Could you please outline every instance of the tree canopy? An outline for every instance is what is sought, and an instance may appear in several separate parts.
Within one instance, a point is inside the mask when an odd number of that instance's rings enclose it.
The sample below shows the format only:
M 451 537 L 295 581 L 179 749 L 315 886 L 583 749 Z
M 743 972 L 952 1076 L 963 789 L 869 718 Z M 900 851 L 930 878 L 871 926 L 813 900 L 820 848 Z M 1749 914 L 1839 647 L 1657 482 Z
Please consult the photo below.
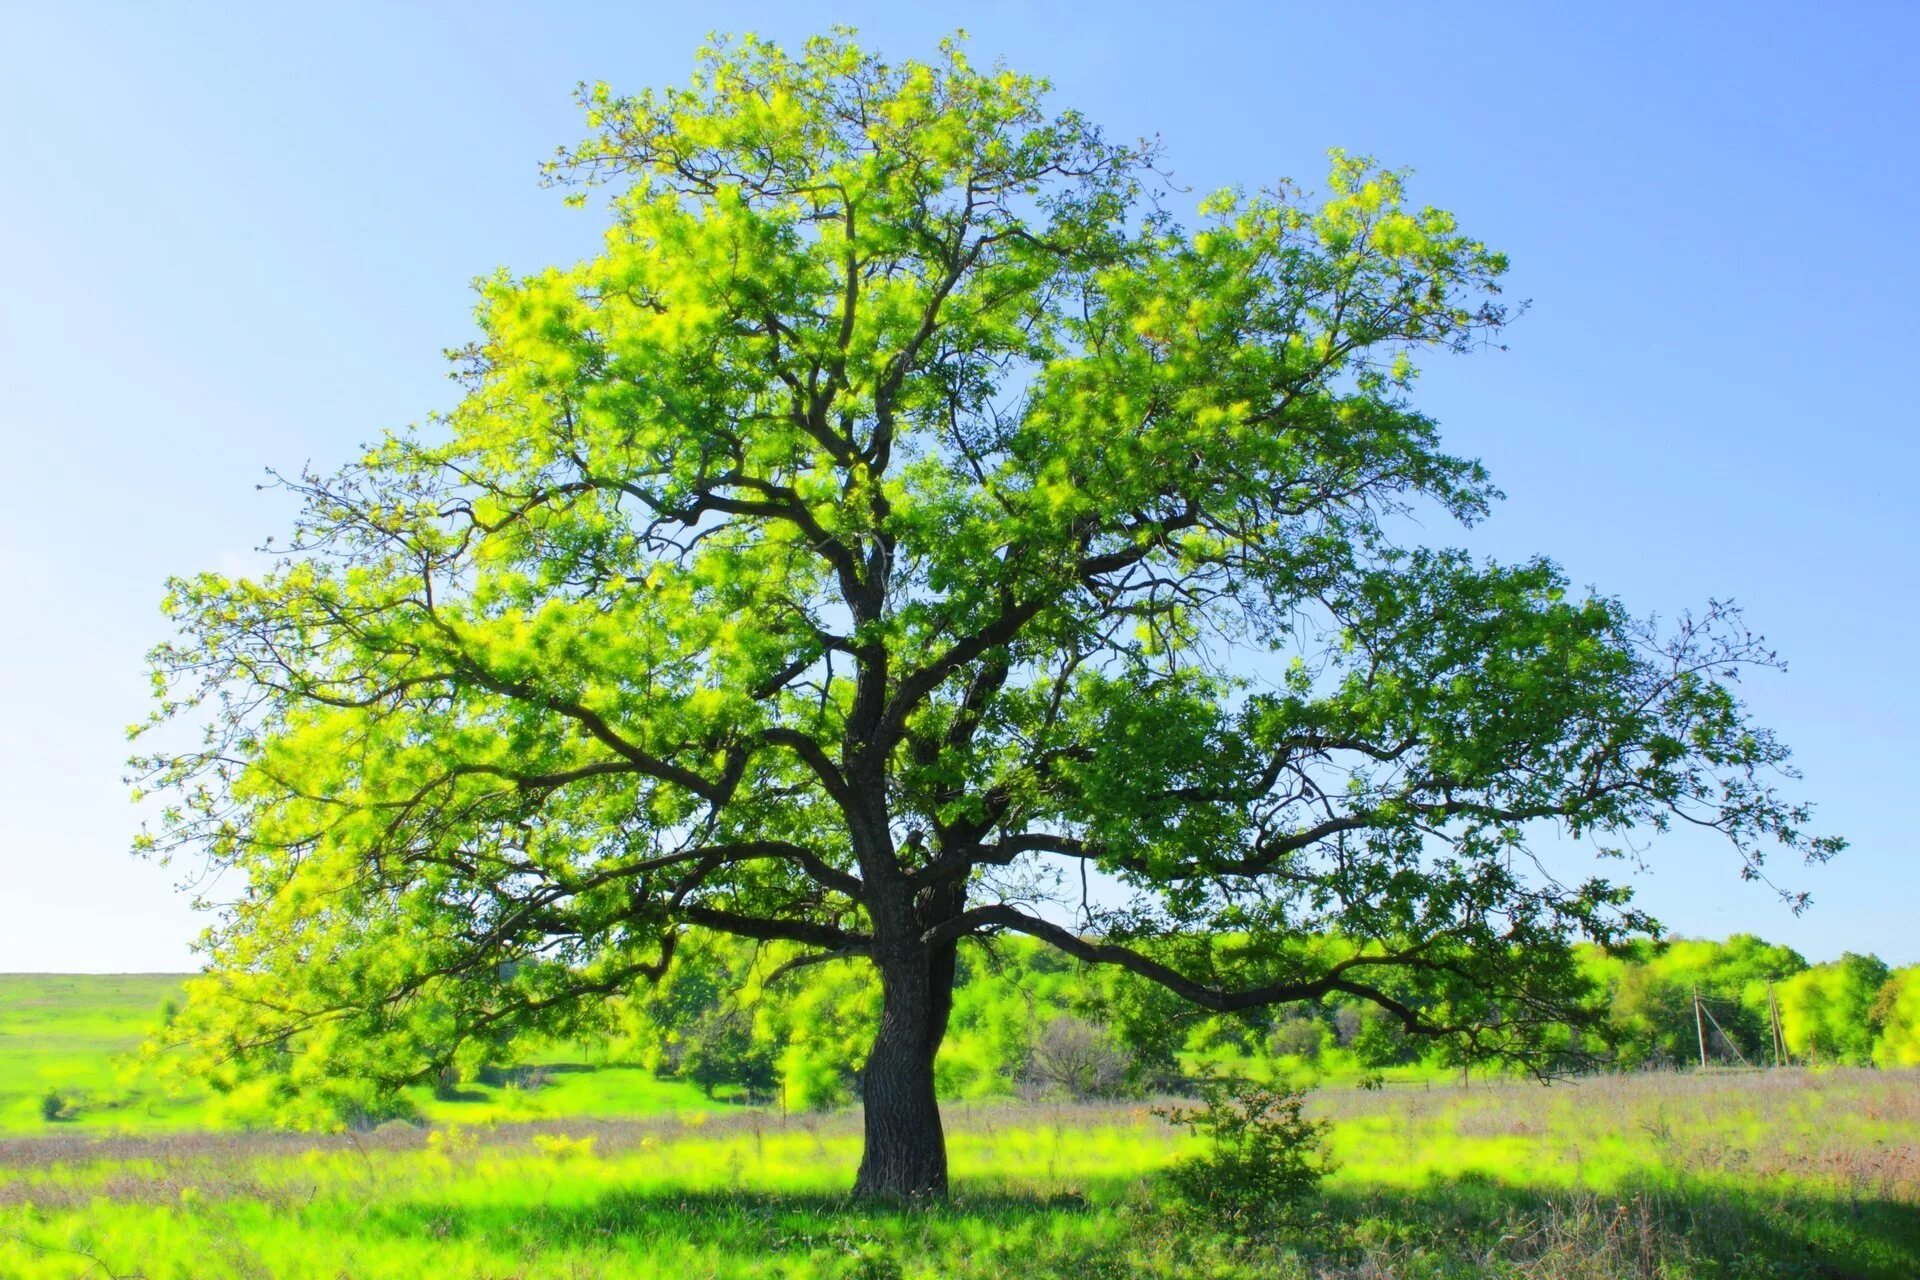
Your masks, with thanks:
M 1375 1002 L 1412 1032 L 1460 1036 L 1473 1052 L 1527 1059 L 1539 1028 L 1576 1011 L 1584 991 L 1570 945 L 1647 930 L 1625 887 L 1601 877 L 1563 885 L 1532 858 L 1543 823 L 1620 850 L 1631 830 L 1695 824 L 1724 833 L 1753 877 L 1773 845 L 1819 859 L 1840 847 L 1776 789 L 1788 752 L 1743 710 L 1732 677 L 1773 655 L 1719 604 L 1661 634 L 1612 597 L 1577 593 L 1549 560 L 1500 565 L 1418 542 L 1410 516 L 1475 521 L 1499 495 L 1479 462 L 1451 455 L 1412 398 L 1416 354 L 1481 347 L 1503 327 L 1503 257 L 1406 195 L 1406 175 L 1336 151 L 1321 196 L 1287 185 L 1208 196 L 1189 227 L 1169 211 L 1154 144 L 1113 142 L 1077 112 L 1050 113 L 1042 80 L 973 65 L 952 41 L 930 62 L 885 63 L 839 32 L 791 53 L 752 37 L 703 49 L 691 86 L 627 97 L 583 87 L 590 136 L 546 169 L 579 202 L 602 190 L 612 217 L 601 252 L 570 267 L 481 281 L 477 340 L 455 354 L 465 396 L 444 419 L 390 435 L 340 471 L 288 477 L 302 514 L 270 573 L 176 579 L 165 602 L 179 637 L 154 651 L 159 721 L 204 725 L 205 743 L 139 760 L 143 786 L 172 796 L 148 850 L 202 852 L 241 890 L 211 926 L 201 1028 L 233 1061 L 400 1083 L 531 1028 L 558 1028 L 663 970 L 684 930 L 713 930 L 877 965 L 885 1004 L 865 1076 L 868 1191 L 941 1191 L 946 1170 L 931 1082 L 961 940 L 1013 931 L 1221 1011 L 1338 994 Z

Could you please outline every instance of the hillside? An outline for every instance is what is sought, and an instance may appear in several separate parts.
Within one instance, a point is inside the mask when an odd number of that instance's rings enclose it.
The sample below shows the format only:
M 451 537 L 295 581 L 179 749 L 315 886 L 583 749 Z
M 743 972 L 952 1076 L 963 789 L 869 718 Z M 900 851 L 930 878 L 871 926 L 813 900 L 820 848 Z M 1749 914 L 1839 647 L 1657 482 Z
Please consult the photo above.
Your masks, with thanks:
M 187 975 L 0 974 L 0 1134 L 50 1132 L 159 1132 L 211 1127 L 249 1127 L 258 1118 L 241 1114 L 204 1090 L 166 1090 L 138 1053 L 143 1041 L 181 998 Z M 637 1068 L 607 1065 L 582 1047 L 547 1045 L 536 1052 L 538 1089 L 508 1078 L 463 1083 L 453 1098 L 436 1098 L 423 1088 L 413 1102 L 428 1119 L 465 1123 L 567 1115 L 647 1115 L 709 1106 L 697 1089 Z M 49 1124 L 41 1109 L 50 1092 L 63 1101 L 64 1118 Z

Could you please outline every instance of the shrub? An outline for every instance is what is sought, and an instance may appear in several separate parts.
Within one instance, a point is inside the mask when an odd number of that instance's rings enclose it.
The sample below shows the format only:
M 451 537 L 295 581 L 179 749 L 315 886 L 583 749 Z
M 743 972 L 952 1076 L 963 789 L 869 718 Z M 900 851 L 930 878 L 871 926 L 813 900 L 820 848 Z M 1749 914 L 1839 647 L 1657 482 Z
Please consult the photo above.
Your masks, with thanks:
M 544 1155 L 557 1161 L 591 1157 L 595 1146 L 595 1135 L 588 1135 L 577 1138 L 562 1134 L 536 1134 L 532 1140 L 534 1146 Z
M 1361 1013 L 1359 1030 L 1350 1043 L 1354 1059 L 1360 1066 L 1375 1069 L 1401 1064 L 1414 1060 L 1416 1053 L 1415 1045 L 1398 1020 L 1380 1009 L 1369 1007 Z
M 1268 1039 L 1268 1051 L 1275 1056 L 1294 1057 L 1306 1062 L 1317 1062 L 1324 1044 L 1326 1034 L 1320 1022 L 1309 1016 L 1294 1014 L 1283 1018 L 1276 1023 Z
M 827 1111 L 859 1096 L 860 1081 L 856 1072 L 848 1068 L 837 1054 L 813 1041 L 797 1042 L 788 1045 L 780 1054 L 778 1077 L 783 1107 L 799 1111 Z
M 774 1046 L 755 1040 L 751 1019 L 742 1011 L 714 1008 L 701 1013 L 685 1033 L 680 1045 L 679 1076 L 697 1085 L 706 1097 L 713 1098 L 717 1089 L 725 1084 L 741 1088 L 753 1102 L 772 1095 L 779 1080 Z
M 1050 1020 L 1033 1042 L 1024 1077 L 1037 1093 L 1059 1092 L 1077 1100 L 1113 1096 L 1125 1090 L 1133 1064 L 1130 1053 L 1118 1043 L 1106 1027 L 1069 1015 L 1060 1015 Z
M 47 1122 L 56 1122 L 67 1118 L 69 1113 L 69 1102 L 61 1093 L 50 1088 L 40 1101 L 40 1112 L 43 1120 Z
M 1289 1085 L 1244 1081 L 1206 1080 L 1199 1086 L 1204 1105 L 1155 1109 L 1170 1124 L 1195 1131 L 1209 1142 L 1206 1152 L 1175 1164 L 1164 1175 L 1178 1201 L 1189 1207 L 1218 1216 L 1268 1222 L 1290 1219 L 1332 1166 L 1324 1142 L 1330 1122 L 1312 1120 L 1304 1115 L 1305 1090 Z

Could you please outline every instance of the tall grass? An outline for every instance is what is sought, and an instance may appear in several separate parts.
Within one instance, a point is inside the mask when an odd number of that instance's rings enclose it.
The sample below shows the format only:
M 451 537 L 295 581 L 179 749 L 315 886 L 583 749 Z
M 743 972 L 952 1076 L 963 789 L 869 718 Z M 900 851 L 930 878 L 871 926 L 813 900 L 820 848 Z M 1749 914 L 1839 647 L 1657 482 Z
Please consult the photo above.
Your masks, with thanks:
M 71 1133 L 0 1143 L 0 1276 L 25 1280 L 87 1276 L 491 1279 L 631 1276 L 1004 1277 L 1099 1276 L 1468 1277 L 1920 1276 L 1920 1077 L 1908 1072 L 1834 1071 L 1603 1078 L 1544 1088 L 1512 1084 L 1318 1095 L 1340 1165 L 1307 1224 L 1283 1232 L 1236 1235 L 1167 1208 L 1154 1176 L 1188 1148 L 1143 1105 L 975 1105 L 949 1109 L 956 1193 L 951 1205 L 890 1212 L 845 1201 L 858 1153 L 857 1115 L 789 1116 L 752 1111 L 427 1129 L 395 1125 L 367 1135 L 208 1134 L 95 1136 Z

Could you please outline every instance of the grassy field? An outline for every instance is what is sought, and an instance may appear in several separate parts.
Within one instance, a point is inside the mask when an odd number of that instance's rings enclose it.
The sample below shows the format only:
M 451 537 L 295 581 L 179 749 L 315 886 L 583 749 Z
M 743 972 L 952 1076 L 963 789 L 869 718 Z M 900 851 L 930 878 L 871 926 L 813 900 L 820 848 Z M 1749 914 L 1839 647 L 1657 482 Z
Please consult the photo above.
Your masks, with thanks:
M 1247 1231 L 1170 1212 L 1154 1174 L 1193 1148 L 1142 1105 L 955 1105 L 948 1110 L 957 1193 L 949 1206 L 900 1212 L 853 1206 L 840 1199 L 858 1156 L 858 1115 L 792 1116 L 710 1104 L 665 1082 L 634 1098 L 633 1119 L 610 1119 L 629 1071 L 563 1071 L 516 1106 L 541 1108 L 548 1118 L 513 1120 L 506 1104 L 449 1103 L 489 1121 L 331 1136 L 193 1131 L 183 1102 L 170 1131 L 134 1124 L 115 1134 L 108 1119 L 20 1123 L 0 1143 L 0 1277 L 222 1277 L 485 1280 L 631 1276 L 1031 1277 L 1064 1276 L 1574 1277 L 1920 1276 L 1920 1075 L 1859 1070 L 1592 1078 L 1547 1089 L 1517 1084 L 1322 1090 L 1313 1105 L 1330 1120 L 1338 1167 L 1308 1224 L 1282 1232 Z M 87 1054 L 125 1046 L 138 1030 L 116 1029 L 105 1005 L 150 1015 L 167 990 L 161 980 L 103 979 L 98 1006 L 77 979 L 0 984 L 0 1088 L 30 1098 L 46 1071 L 121 1088 L 110 1063 L 80 1071 Z M 600 1115 L 566 1115 L 568 1097 Z
M 179 996 L 183 978 L 166 974 L 98 975 L 0 974 L 0 1134 L 44 1130 L 39 1102 L 51 1090 L 77 1104 L 72 1123 L 92 1129 L 147 1129 L 193 1125 L 197 1109 L 190 1101 L 162 1098 L 132 1081 L 130 1059 L 148 1028 L 157 1021 L 164 1003 Z
M 148 1030 L 160 1022 L 164 1004 L 180 996 L 183 979 L 180 975 L 0 975 L 0 1136 L 47 1132 L 40 1105 L 51 1090 L 69 1105 L 59 1129 L 104 1133 L 161 1133 L 234 1127 L 213 1098 L 204 1093 L 162 1091 L 141 1067 L 137 1052 Z M 541 1087 L 527 1090 L 507 1082 L 465 1084 L 454 1098 L 435 1098 L 429 1089 L 416 1090 L 413 1100 L 426 1119 L 440 1124 L 473 1124 L 570 1116 L 641 1116 L 704 1110 L 713 1107 L 692 1085 L 657 1079 L 650 1071 L 600 1064 L 589 1046 L 551 1045 L 535 1056 Z

